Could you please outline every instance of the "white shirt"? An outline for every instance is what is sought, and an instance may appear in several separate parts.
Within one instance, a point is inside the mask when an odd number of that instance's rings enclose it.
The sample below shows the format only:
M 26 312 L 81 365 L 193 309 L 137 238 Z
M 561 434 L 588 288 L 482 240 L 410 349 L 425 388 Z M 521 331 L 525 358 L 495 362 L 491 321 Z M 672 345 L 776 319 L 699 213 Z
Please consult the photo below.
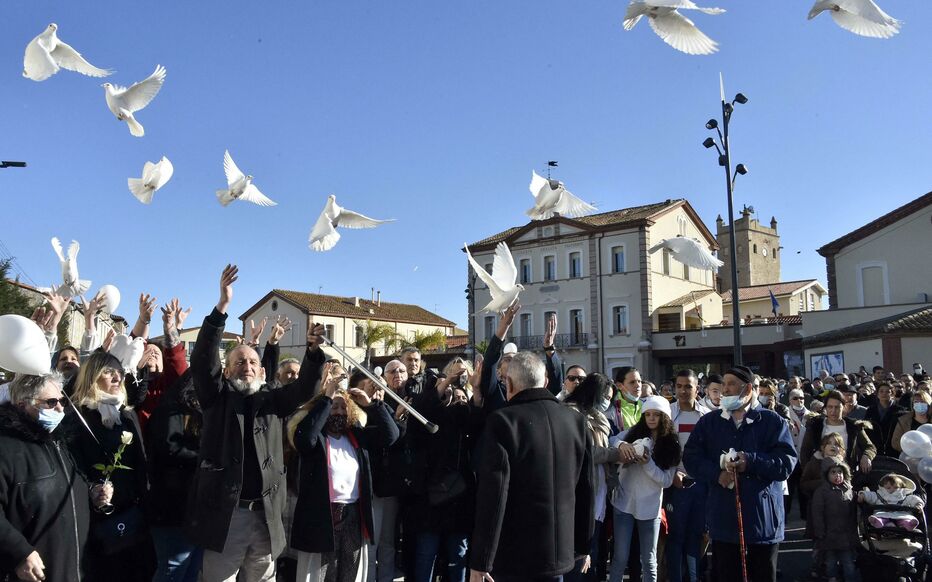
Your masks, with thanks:
M 826 419 L 822 433 L 822 437 L 832 433 L 836 433 L 840 435 L 843 444 L 847 447 L 848 442 L 846 425 L 843 421 L 841 425 L 836 426 L 830 425 Z
M 619 484 L 615 491 L 612 504 L 615 509 L 631 515 L 636 519 L 643 520 L 650 520 L 657 519 L 660 515 L 663 489 L 671 486 L 677 469 L 675 466 L 665 470 L 661 470 L 650 457 L 644 465 L 633 463 L 626 466 L 619 466 Z M 622 439 L 619 434 L 610 439 L 610 446 L 617 446 Z
M 355 451 L 349 439 L 345 436 L 335 437 L 327 435 L 329 462 L 330 502 L 349 504 L 356 502 L 359 497 L 359 465 Z

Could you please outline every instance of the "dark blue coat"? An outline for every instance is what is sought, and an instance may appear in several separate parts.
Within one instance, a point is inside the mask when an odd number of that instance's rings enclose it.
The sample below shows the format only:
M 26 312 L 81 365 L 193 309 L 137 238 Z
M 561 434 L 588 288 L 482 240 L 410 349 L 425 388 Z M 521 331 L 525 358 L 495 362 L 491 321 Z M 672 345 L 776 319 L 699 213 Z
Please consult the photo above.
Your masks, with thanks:
M 738 533 L 735 490 L 721 487 L 718 483 L 720 472 L 720 455 L 732 448 L 748 455 L 747 471 L 739 474 L 739 486 L 742 508 L 745 544 L 769 544 L 781 542 L 784 536 L 784 513 L 782 481 L 787 480 L 798 460 L 786 421 L 774 412 L 759 408 L 748 411 L 739 428 L 731 418 L 723 418 L 719 411 L 704 415 L 699 419 L 684 448 L 684 464 L 688 474 L 709 484 L 708 521 L 711 538 L 716 541 L 738 544 Z

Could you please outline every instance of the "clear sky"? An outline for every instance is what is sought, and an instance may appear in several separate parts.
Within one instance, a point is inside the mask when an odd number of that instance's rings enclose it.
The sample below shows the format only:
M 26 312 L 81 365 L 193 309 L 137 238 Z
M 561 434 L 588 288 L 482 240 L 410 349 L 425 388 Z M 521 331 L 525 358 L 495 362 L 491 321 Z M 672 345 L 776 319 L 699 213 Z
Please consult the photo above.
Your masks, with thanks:
M 236 317 L 273 287 L 367 298 L 374 286 L 386 301 L 416 303 L 466 326 L 466 261 L 460 246 L 526 221 L 530 171 L 558 159 L 557 174 L 571 191 L 605 211 L 679 197 L 687 197 L 709 226 L 726 210 L 723 173 L 712 152 L 702 149 L 706 120 L 720 112 L 718 74 L 723 71 L 728 96 L 742 90 L 751 101 L 736 111 L 732 125 L 733 161 L 747 164 L 751 172 L 738 180 L 735 206 L 754 205 L 763 223 L 775 214 L 781 232 L 783 279 L 826 278 L 824 261 L 814 249 L 932 189 L 932 1 L 880 0 L 884 10 L 905 22 L 900 35 L 885 41 L 857 37 L 838 28 L 826 14 L 807 22 L 810 2 L 720 0 L 724 16 L 689 15 L 721 48 L 708 57 L 687 56 L 668 47 L 642 22 L 630 33 L 620 27 L 626 4 L 622 1 L 534 2 L 412 0 L 391 2 L 66 2 L 7 0 L 0 24 L 0 159 L 26 160 L 29 168 L 0 170 L 0 255 L 13 254 L 30 280 L 46 286 L 61 280 L 49 238 L 79 239 L 81 278 L 118 285 L 124 295 L 120 314 L 135 317 L 135 297 L 144 290 L 164 301 L 176 295 L 195 308 L 191 323 L 203 317 L 216 300 L 218 275 L 227 261 L 242 268 L 231 311 Z M 169 71 L 163 91 L 138 116 L 147 136 L 134 139 L 107 109 L 99 80 L 64 71 L 42 83 L 21 77 L 24 47 L 51 22 L 59 24 L 59 36 L 96 65 L 118 71 L 108 80 L 125 86 L 144 78 L 160 63 Z M 307 249 L 307 234 L 330 192 L 347 208 L 396 222 L 371 231 L 346 231 L 333 251 L 318 254 Z M 221 162 L 225 148 L 278 207 L 263 208 L 240 202 L 223 209 L 213 193 L 225 185 Z M 175 164 L 174 179 L 145 207 L 129 194 L 125 181 L 164 154 Z

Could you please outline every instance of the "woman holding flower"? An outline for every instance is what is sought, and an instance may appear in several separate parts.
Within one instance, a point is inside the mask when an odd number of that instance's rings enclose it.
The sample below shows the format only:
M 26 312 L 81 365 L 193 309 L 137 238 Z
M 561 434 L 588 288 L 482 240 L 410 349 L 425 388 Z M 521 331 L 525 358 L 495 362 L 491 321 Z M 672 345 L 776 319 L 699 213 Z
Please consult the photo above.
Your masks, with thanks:
M 143 499 L 148 487 L 146 458 L 136 415 L 132 407 L 145 392 L 136 390 L 133 398 L 127 401 L 126 380 L 122 366 L 116 358 L 106 352 L 96 352 L 84 362 L 76 379 L 73 400 L 92 432 L 87 431 L 75 414 L 70 415 L 71 430 L 75 437 L 72 447 L 76 461 L 90 482 L 111 482 L 115 491 L 107 511 L 92 511 L 88 547 L 88 579 L 121 582 L 151 581 L 154 571 L 155 562 L 151 539 L 143 517 Z

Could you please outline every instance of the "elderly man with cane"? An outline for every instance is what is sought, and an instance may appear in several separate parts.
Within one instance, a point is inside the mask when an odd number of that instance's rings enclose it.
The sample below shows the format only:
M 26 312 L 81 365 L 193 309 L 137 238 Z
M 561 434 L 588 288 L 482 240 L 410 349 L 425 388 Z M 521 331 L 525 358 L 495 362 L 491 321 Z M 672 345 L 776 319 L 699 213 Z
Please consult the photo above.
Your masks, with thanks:
M 689 475 L 709 485 L 709 526 L 713 555 L 713 580 L 732 580 L 744 578 L 736 572 L 746 572 L 746 580 L 753 582 L 775 582 L 779 544 L 784 537 L 784 513 L 782 485 L 794 468 L 797 457 L 787 423 L 777 414 L 761 407 L 752 408 L 755 397 L 753 371 L 743 366 L 735 366 L 724 374 L 720 411 L 702 416 L 696 424 L 684 449 L 684 465 Z

